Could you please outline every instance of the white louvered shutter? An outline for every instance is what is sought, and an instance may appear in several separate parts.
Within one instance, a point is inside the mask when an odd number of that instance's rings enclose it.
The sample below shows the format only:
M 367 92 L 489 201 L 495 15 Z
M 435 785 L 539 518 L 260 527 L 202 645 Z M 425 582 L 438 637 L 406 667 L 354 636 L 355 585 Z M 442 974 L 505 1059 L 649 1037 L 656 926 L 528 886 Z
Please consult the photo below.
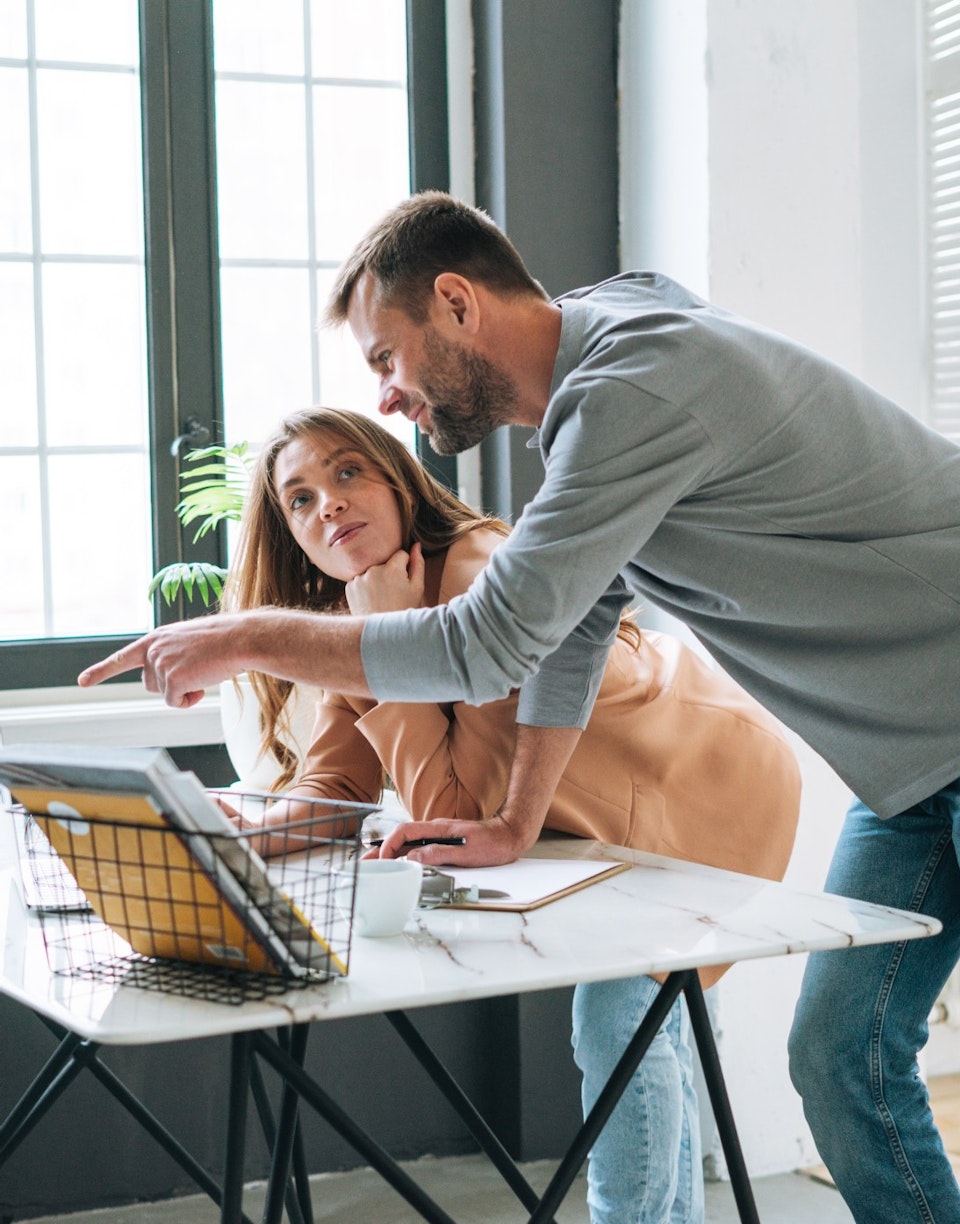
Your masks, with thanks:
M 931 388 L 930 424 L 960 443 L 960 0 L 926 0 L 927 190 Z

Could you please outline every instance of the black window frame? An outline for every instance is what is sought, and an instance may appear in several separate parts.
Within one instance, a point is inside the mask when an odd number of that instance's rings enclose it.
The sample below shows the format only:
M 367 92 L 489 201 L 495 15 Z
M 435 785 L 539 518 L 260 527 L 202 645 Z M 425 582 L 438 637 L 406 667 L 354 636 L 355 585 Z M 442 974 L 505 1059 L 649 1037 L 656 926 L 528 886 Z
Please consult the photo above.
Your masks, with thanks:
M 212 442 L 223 442 L 223 420 L 217 224 L 212 0 L 140 0 L 140 29 L 151 486 L 154 568 L 176 560 L 226 561 L 226 532 L 212 532 L 195 544 L 177 520 L 179 462 L 172 450 L 174 440 L 195 430 Z M 411 157 L 411 190 L 449 187 L 445 0 L 407 0 L 409 129 Z M 0 641 L 0 691 L 69 686 L 83 668 L 135 639 L 135 634 L 94 637 L 38 638 Z M 418 439 L 418 454 L 438 477 L 456 489 L 456 460 L 436 455 Z M 206 611 L 181 602 L 170 608 L 157 603 L 157 623 L 167 623 Z

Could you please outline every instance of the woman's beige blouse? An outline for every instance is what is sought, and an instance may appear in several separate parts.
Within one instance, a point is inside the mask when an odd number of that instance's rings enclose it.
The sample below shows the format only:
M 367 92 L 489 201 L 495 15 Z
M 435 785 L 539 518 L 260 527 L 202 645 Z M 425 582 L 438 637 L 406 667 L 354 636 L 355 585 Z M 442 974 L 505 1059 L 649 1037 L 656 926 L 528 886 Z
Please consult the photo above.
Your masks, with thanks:
M 644 631 L 639 652 L 620 638 L 613 647 L 593 714 L 563 775 L 545 822 L 550 829 L 769 878 L 782 879 L 792 848 L 798 814 L 800 783 L 796 761 L 776 721 L 737 685 L 672 636 Z M 312 743 L 294 790 L 310 795 L 374 802 L 380 797 L 385 773 L 393 781 L 404 808 L 416 819 L 447 818 L 479 819 L 494 814 L 503 799 L 512 756 L 517 699 L 510 697 L 484 706 L 380 703 L 327 693 L 318 708 Z M 503 537 L 482 527 L 466 534 L 444 554 L 427 561 L 427 603 L 444 603 L 467 588 Z

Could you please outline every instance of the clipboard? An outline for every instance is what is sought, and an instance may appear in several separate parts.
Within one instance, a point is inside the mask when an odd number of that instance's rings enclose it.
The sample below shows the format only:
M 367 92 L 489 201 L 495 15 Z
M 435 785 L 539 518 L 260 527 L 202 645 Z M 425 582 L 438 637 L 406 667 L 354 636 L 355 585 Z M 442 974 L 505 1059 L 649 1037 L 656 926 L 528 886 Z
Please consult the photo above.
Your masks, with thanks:
M 508 864 L 490 867 L 468 868 L 451 867 L 440 870 L 425 870 L 420 902 L 420 908 L 442 908 L 510 912 L 527 912 L 557 900 L 629 869 L 631 864 L 612 860 L 522 858 Z

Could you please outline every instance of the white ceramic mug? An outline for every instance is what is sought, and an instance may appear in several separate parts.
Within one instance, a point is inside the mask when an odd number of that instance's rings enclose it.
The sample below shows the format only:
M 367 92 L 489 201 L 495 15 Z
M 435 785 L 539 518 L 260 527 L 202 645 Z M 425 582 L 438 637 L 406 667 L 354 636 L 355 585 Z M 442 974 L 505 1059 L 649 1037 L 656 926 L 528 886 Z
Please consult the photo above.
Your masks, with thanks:
M 411 913 L 419 900 L 422 872 L 421 864 L 416 860 L 401 859 L 362 859 L 356 865 L 356 897 L 354 907 L 354 929 L 360 936 L 371 937 L 393 936 L 402 932 Z M 337 902 L 343 912 L 348 913 L 353 885 L 353 869 L 338 872 Z

